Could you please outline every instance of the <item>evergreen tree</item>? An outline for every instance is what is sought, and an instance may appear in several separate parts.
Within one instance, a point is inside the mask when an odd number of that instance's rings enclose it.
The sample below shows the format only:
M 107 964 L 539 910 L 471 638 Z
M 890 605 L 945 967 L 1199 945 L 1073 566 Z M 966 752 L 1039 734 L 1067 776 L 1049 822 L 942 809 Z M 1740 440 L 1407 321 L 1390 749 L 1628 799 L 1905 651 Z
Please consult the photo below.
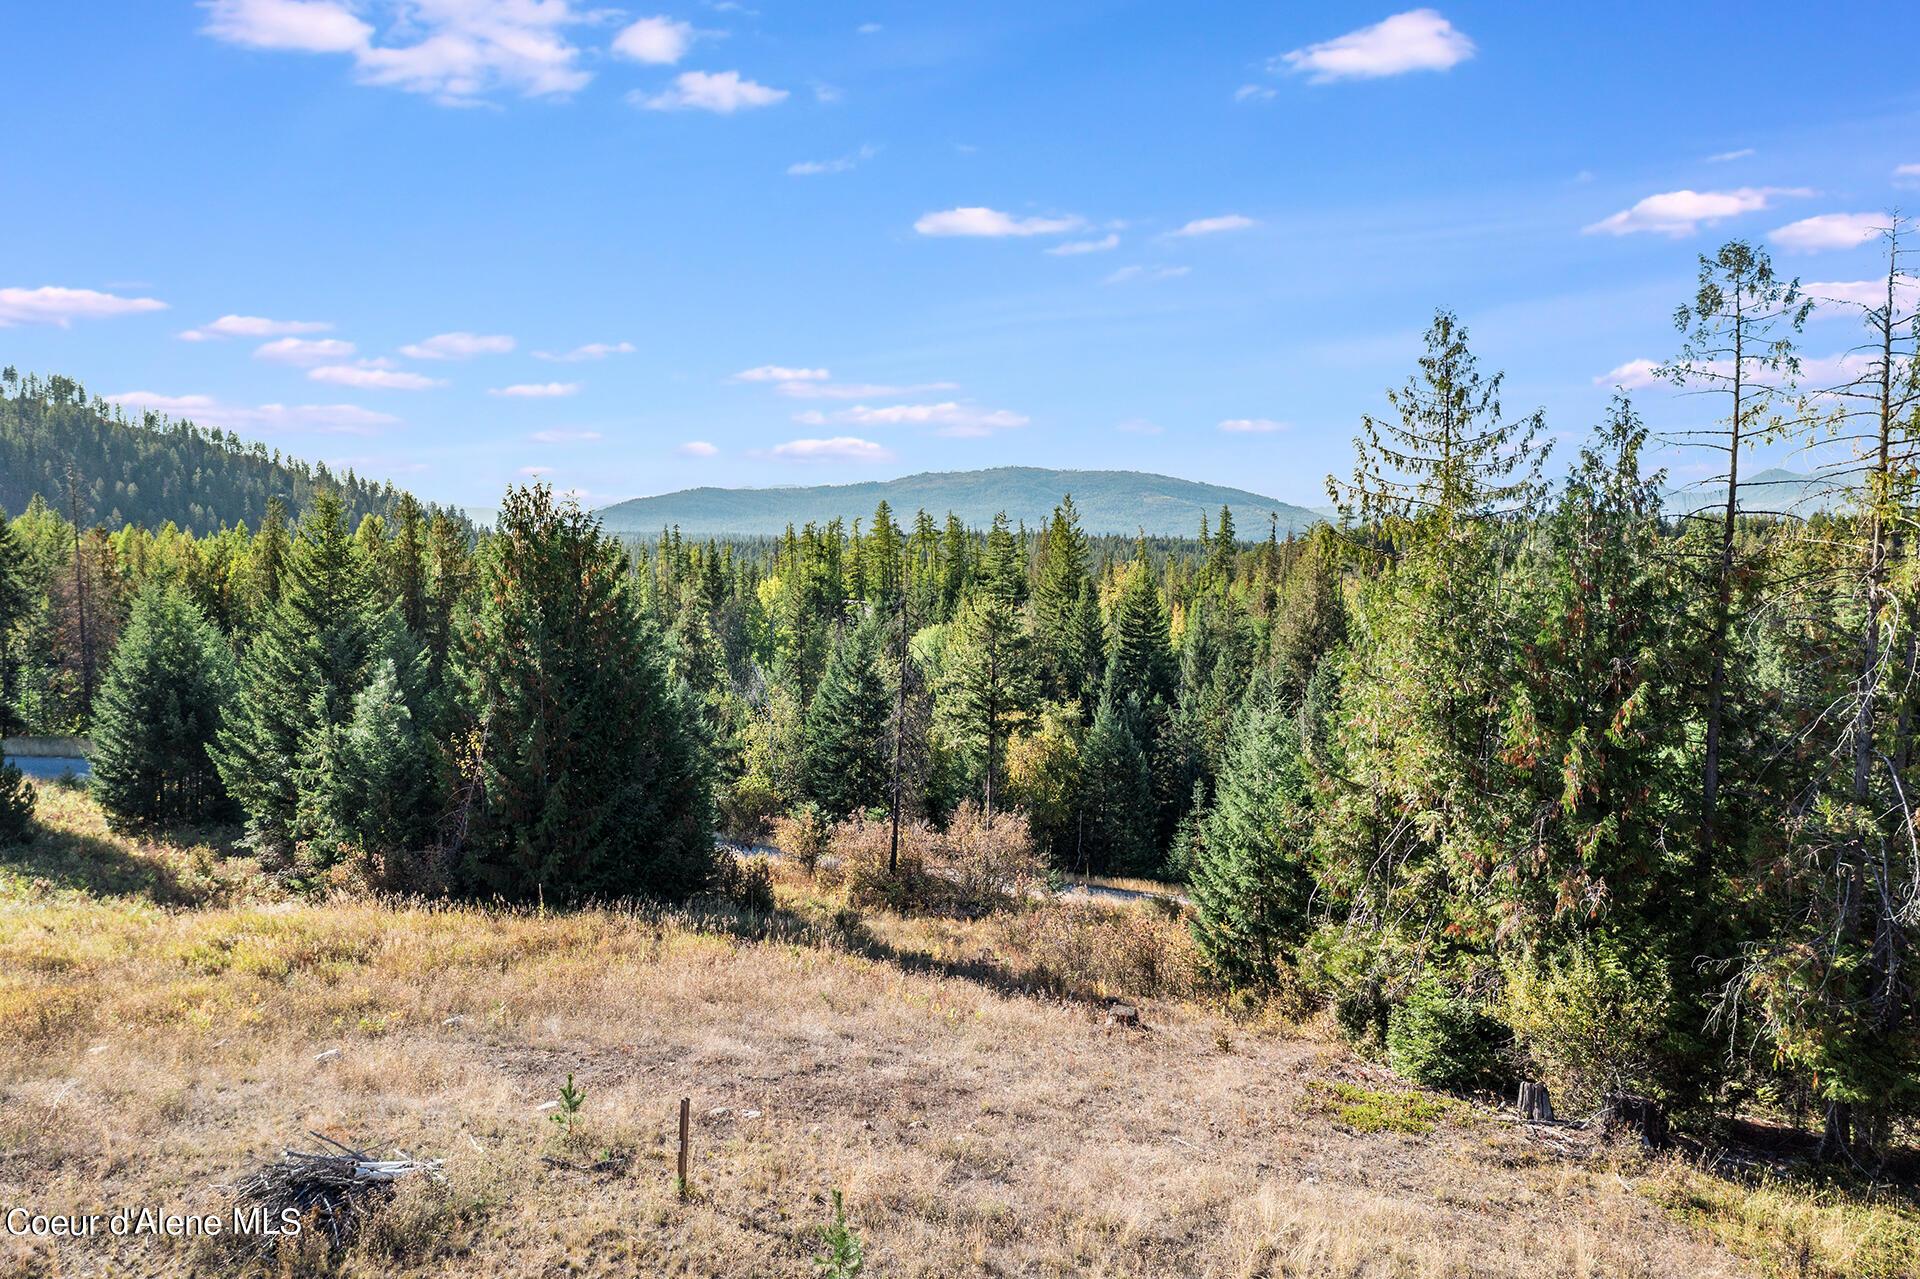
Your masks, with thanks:
M 1216 969 L 1235 984 L 1263 985 L 1276 979 L 1306 934 L 1313 883 L 1307 852 L 1311 840 L 1312 799 L 1308 768 L 1300 748 L 1298 716 L 1290 713 L 1271 686 L 1253 688 L 1236 717 L 1213 805 L 1202 820 L 1191 884 L 1197 910 L 1193 936 Z
M 0 735 L 12 733 L 24 725 L 15 708 L 22 662 L 15 637 L 16 626 L 30 616 L 35 602 L 28 576 L 27 553 L 4 510 L 0 508 Z
M 371 570 L 347 530 L 343 505 L 330 495 L 322 495 L 299 527 L 288 556 L 281 597 L 266 615 L 239 662 L 239 694 L 223 723 L 214 757 L 227 789 L 247 816 L 250 842 L 259 854 L 282 868 L 291 864 L 300 799 L 297 775 L 315 733 L 344 724 L 353 712 L 353 700 L 367 681 L 377 638 Z
M 1030 711 L 1036 695 L 1030 638 L 1021 631 L 1012 602 L 993 592 L 983 592 L 966 606 L 949 643 L 939 705 L 940 714 L 970 763 L 984 776 L 986 814 L 991 822 L 1005 748 L 1014 726 Z
M 354 698 L 352 718 L 340 726 L 327 725 L 314 735 L 303 790 L 302 830 L 322 851 L 318 860 L 330 862 L 349 856 L 386 858 L 400 853 L 424 851 L 432 842 L 440 806 L 433 745 L 420 730 L 409 704 L 403 666 L 414 665 L 417 684 L 425 658 L 417 653 L 412 659 L 381 656 L 366 687 Z
M 1103 699 L 1081 749 L 1080 763 L 1082 828 L 1079 841 L 1081 866 L 1094 873 L 1142 874 L 1152 872 L 1157 857 L 1153 839 L 1159 813 L 1147 760 L 1124 715 L 1109 700 Z
M 806 720 L 806 740 L 802 768 L 803 785 L 810 798 L 835 819 L 891 802 L 891 734 L 889 728 L 894 703 L 881 668 L 884 628 L 878 615 L 869 614 L 844 631 Z
M 100 694 L 94 722 L 91 791 L 116 824 L 195 822 L 224 816 L 232 807 L 212 756 L 224 710 L 233 699 L 236 683 L 231 650 L 180 589 L 151 582 L 139 593 Z
M 475 888 L 517 900 L 576 900 L 644 894 L 678 897 L 704 886 L 714 866 L 712 798 L 703 749 L 688 709 L 671 691 L 656 627 L 642 616 L 623 552 L 574 502 L 556 506 L 549 486 L 510 489 L 502 505 L 499 532 L 485 547 L 483 597 L 463 659 L 467 705 L 485 741 L 474 780 L 478 785 L 464 865 Z
M 1136 550 L 1136 562 L 1128 572 L 1126 583 L 1114 608 L 1111 645 L 1105 671 L 1101 698 L 1118 706 L 1132 698 L 1145 707 L 1170 705 L 1175 698 L 1177 671 L 1170 644 L 1168 617 L 1147 559 L 1144 537 Z
M 1100 648 L 1097 604 L 1092 601 L 1092 584 L 1087 565 L 1088 545 L 1070 494 L 1055 509 L 1042 541 L 1042 568 L 1032 596 L 1031 611 L 1042 696 L 1053 701 L 1071 701 L 1091 710 L 1095 679 L 1103 656 Z M 1086 626 L 1086 606 L 1093 602 L 1091 635 Z
M 30 841 L 34 833 L 32 821 L 37 799 L 36 789 L 16 764 L 7 761 L 0 764 L 0 845 L 23 843 Z

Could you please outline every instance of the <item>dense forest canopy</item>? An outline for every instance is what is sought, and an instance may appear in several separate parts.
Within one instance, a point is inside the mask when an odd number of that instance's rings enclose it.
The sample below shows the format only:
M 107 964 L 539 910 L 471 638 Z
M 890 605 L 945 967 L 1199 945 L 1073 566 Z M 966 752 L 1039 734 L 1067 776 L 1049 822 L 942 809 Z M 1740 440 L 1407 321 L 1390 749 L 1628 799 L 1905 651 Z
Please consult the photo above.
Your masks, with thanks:
M 1223 987 L 1325 1000 L 1346 1032 L 1416 1081 L 1462 1088 L 1540 1080 L 1582 1105 L 1608 1095 L 1705 1123 L 1753 1106 L 1822 1116 L 1827 1154 L 1860 1162 L 1920 1111 L 1920 819 L 1910 799 L 1920 781 L 1920 346 L 1899 219 L 1889 218 L 1882 303 L 1824 303 L 1740 240 L 1703 259 L 1663 376 L 1715 408 L 1707 426 L 1658 442 L 1622 392 L 1572 457 L 1549 457 L 1544 414 L 1510 411 L 1456 316 L 1437 312 L 1417 368 L 1360 427 L 1351 475 L 1327 483 L 1341 519 L 1301 536 L 1223 505 L 1184 539 L 1090 538 L 1070 494 L 1037 526 L 890 508 L 730 543 L 681 533 L 625 545 L 544 487 L 508 491 L 497 530 L 480 537 L 405 495 L 357 518 L 338 491 L 317 491 L 297 521 L 269 499 L 252 531 L 76 527 L 41 503 L 0 525 L 0 668 L 10 720 L 38 731 L 96 730 L 103 798 L 130 825 L 230 812 L 263 862 L 296 886 L 341 882 L 546 902 L 695 891 L 725 869 L 712 840 L 802 831 L 809 846 L 872 847 L 885 827 L 1014 830 L 1058 870 L 1171 878 L 1191 886 L 1196 938 Z M 1819 451 L 1837 503 L 1800 519 L 1773 512 L 1741 467 L 1760 442 Z M 1859 341 L 1833 385 L 1803 377 L 1798 343 L 1816 304 L 1852 314 Z M 1648 457 L 1661 443 L 1705 457 L 1722 504 L 1670 509 Z M 7 422 L 109 421 L 36 382 Z M 271 464 L 243 445 L 177 428 L 183 452 Z

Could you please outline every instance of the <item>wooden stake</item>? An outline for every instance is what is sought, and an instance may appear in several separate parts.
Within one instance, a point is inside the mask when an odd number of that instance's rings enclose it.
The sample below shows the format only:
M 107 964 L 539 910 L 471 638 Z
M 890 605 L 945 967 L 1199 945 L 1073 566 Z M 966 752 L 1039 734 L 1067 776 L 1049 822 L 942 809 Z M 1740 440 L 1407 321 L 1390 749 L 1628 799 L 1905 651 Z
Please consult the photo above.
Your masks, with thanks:
M 683 1200 L 687 1197 L 689 1186 L 689 1146 L 690 1098 L 682 1098 L 680 1102 L 679 1120 L 678 1175 L 678 1193 Z

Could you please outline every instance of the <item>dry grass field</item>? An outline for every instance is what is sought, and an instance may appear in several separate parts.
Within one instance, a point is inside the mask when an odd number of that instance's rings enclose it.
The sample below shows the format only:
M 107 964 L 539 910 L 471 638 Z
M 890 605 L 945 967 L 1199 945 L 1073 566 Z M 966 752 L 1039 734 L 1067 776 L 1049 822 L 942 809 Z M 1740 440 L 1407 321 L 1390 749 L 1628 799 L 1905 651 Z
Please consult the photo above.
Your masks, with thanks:
M 1530 1132 L 1487 1106 L 1407 1091 L 1310 1023 L 1227 1018 L 1201 994 L 1180 925 L 1161 907 L 1048 906 L 974 921 L 852 916 L 825 890 L 792 876 L 777 883 L 783 910 L 771 923 L 722 910 L 515 913 L 356 899 L 282 902 L 214 844 L 150 844 L 110 835 L 84 795 L 45 789 L 40 840 L 0 854 L 0 1209 L 225 1211 L 224 1185 L 309 1132 L 443 1162 L 444 1181 L 410 1178 L 344 1251 L 329 1252 L 314 1231 L 262 1258 L 227 1239 L 36 1239 L 0 1235 L 0 1271 L 23 1274 L 811 1275 L 831 1190 L 842 1190 L 871 1275 L 1891 1276 L 1916 1274 L 1920 1214 L 1894 1200 L 1863 1203 L 1789 1181 L 1763 1190 L 1705 1174 L 1682 1154 L 1656 1158 L 1565 1130 Z M 674 1190 L 675 1119 L 680 1097 L 693 1098 L 693 1182 L 684 1201 Z M 570 1072 L 586 1096 L 572 1137 L 545 1110 Z M 1103 998 L 1136 1001 L 1141 1027 L 1106 1026 Z

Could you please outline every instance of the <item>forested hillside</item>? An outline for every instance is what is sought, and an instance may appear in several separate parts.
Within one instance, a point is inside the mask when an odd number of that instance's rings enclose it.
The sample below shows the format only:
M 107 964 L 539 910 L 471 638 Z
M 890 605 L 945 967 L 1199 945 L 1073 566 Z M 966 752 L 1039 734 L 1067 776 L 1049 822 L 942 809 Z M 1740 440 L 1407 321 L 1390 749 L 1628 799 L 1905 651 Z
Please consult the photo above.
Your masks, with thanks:
M 671 527 L 693 537 L 778 535 L 785 527 L 839 520 L 850 526 L 882 502 L 900 513 L 925 509 L 939 521 L 951 514 L 970 527 L 983 527 L 1004 513 L 1014 525 L 1040 526 L 1062 494 L 1073 493 L 1084 529 L 1095 534 L 1178 536 L 1191 532 L 1203 516 L 1229 505 L 1247 529 L 1263 531 L 1274 522 L 1280 533 L 1303 532 L 1322 518 L 1306 508 L 1241 490 L 1140 472 L 1001 467 L 974 471 L 922 473 L 893 480 L 841 485 L 752 489 L 699 488 L 621 502 L 597 512 L 608 530 L 652 535 Z
M 1901 244 L 1886 236 L 1886 305 L 1846 308 L 1858 341 L 1843 384 L 1801 384 L 1795 355 L 1812 303 L 1742 240 L 1702 260 L 1665 377 L 1721 412 L 1673 445 L 1721 469 L 1722 508 L 1667 512 L 1652 438 L 1623 391 L 1572 457 L 1550 458 L 1544 412 L 1510 413 L 1454 314 L 1437 311 L 1416 371 L 1360 424 L 1351 474 L 1327 480 L 1340 517 L 1300 538 L 1225 506 L 1181 543 L 1090 539 L 1073 494 L 1034 527 L 890 507 L 738 545 L 674 534 L 631 550 L 550 489 L 509 489 L 496 531 L 478 538 L 411 501 L 357 521 L 327 493 L 297 522 L 201 536 L 75 529 L 40 507 L 0 527 L 0 625 L 11 714 L 37 730 L 93 729 L 98 795 L 128 826 L 235 815 L 264 867 L 302 890 L 349 884 L 541 903 L 744 890 L 711 836 L 776 840 L 808 866 L 831 852 L 859 900 L 909 910 L 1032 856 L 1058 870 L 1184 880 L 1197 908 L 1191 933 L 1219 997 L 1328 1006 L 1351 1040 L 1414 1082 L 1460 1090 L 1544 1083 L 1563 1104 L 1624 1114 L 1656 1145 L 1675 1119 L 1703 1133 L 1753 1111 L 1819 1123 L 1821 1154 L 1865 1167 L 1911 1136 L 1920 1104 L 1920 813 L 1920 567 L 1911 533 L 1920 522 L 1920 321 L 1900 306 Z M 1745 485 L 1737 468 L 1758 431 L 1830 458 L 1837 507 L 1791 519 Z
M 216 532 L 224 524 L 257 527 L 271 499 L 278 498 L 290 516 L 304 514 L 318 493 L 338 493 L 352 516 L 390 513 L 400 494 L 394 487 L 282 455 L 260 442 L 148 413 L 133 421 L 117 405 L 89 395 L 79 382 L 60 376 L 21 376 L 9 365 L 0 378 L 0 507 L 17 516 L 36 495 L 63 513 L 69 508 L 68 476 L 73 475 L 81 525 L 116 529 L 134 523 L 156 531 L 169 522 L 201 534 Z

